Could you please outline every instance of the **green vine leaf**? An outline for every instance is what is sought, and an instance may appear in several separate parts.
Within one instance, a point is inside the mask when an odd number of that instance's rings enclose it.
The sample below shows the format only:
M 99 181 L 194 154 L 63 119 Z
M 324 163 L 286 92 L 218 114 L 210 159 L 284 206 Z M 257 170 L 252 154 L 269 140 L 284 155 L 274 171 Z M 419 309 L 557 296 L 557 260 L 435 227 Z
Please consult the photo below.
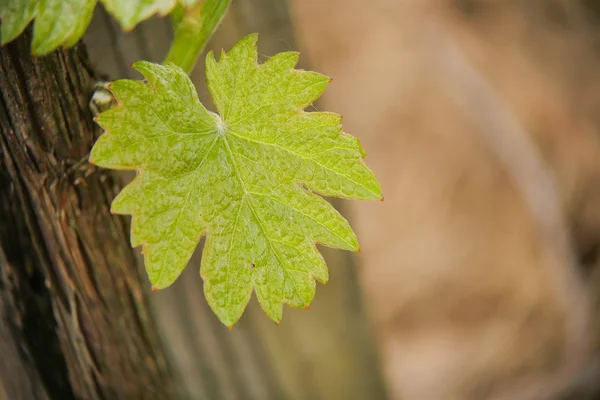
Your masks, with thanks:
M 186 7 L 191 7 L 197 4 L 199 0 L 111 0 L 101 0 L 106 8 L 120 23 L 124 30 L 131 30 L 140 22 L 156 14 L 164 16 L 171 12 L 178 2 Z
M 0 28 L 0 43 L 4 45 L 17 37 L 35 17 L 35 21 L 32 45 L 32 53 L 40 55 L 45 54 L 61 46 L 69 47 L 74 45 L 83 35 L 91 19 L 97 0 L 3 0 L 0 4 L 0 17 L 2 21 Z M 141 21 L 150 17 L 155 14 L 166 15 L 176 6 L 178 0 L 100 0 L 106 8 L 120 23 L 124 30 L 131 30 Z M 179 3 L 187 7 L 191 7 L 197 4 L 199 0 L 179 0 Z
M 230 327 L 240 318 L 254 290 L 265 313 L 277 323 L 281 319 L 283 302 L 295 307 L 308 307 L 315 294 L 315 279 L 325 284 L 328 278 L 326 265 L 314 243 L 358 252 L 358 242 L 348 223 L 321 195 L 357 199 L 381 199 L 379 183 L 362 160 L 364 153 L 357 139 L 341 132 L 341 116 L 326 112 L 308 112 L 302 111 L 322 94 L 331 79 L 318 73 L 294 69 L 299 57 L 297 52 L 281 52 L 259 66 L 257 62 L 256 34 L 243 39 L 227 53 L 223 51 L 217 64 L 211 51 L 206 59 L 206 73 L 209 89 L 219 114 L 208 111 L 199 101 L 194 87 L 187 75 L 173 64 L 163 66 L 142 61 L 133 66 L 144 75 L 146 81 L 121 80 L 114 82 L 112 89 L 120 105 L 100 115 L 98 121 L 105 131 L 93 148 L 90 161 L 100 166 L 115 169 L 138 170 L 138 175 L 114 200 L 112 208 L 115 213 L 133 215 L 131 238 L 133 246 L 143 245 L 146 268 L 153 286 L 158 289 L 171 285 L 183 270 L 203 235 L 206 239 L 201 268 L 207 302 L 222 322 Z

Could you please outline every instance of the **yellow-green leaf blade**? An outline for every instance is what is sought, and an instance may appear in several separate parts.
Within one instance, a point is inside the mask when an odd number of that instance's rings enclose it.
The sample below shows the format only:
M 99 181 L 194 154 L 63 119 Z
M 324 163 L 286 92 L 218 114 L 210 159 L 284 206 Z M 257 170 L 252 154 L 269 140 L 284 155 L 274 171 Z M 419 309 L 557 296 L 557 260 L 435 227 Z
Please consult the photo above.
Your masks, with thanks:
M 206 237 L 201 269 L 207 301 L 222 322 L 230 327 L 239 319 L 253 291 L 268 316 L 277 322 L 281 319 L 283 303 L 306 308 L 315 296 L 315 281 L 327 282 L 327 266 L 316 247 L 316 243 L 347 250 L 358 251 L 358 242 L 347 221 L 318 194 L 357 199 L 379 199 L 381 195 L 377 180 L 362 161 L 364 154 L 357 140 L 341 132 L 340 117 L 331 113 L 304 111 L 325 89 L 330 79 L 320 74 L 293 69 L 299 56 L 295 53 L 282 53 L 261 64 L 257 63 L 256 35 L 242 39 L 229 53 L 223 53 L 218 63 L 210 54 L 207 61 L 207 82 L 220 116 L 207 111 L 198 101 L 193 86 L 183 71 L 172 65 L 162 66 L 144 62 L 135 65 L 148 82 L 117 81 L 112 88 L 121 106 L 101 114 L 98 122 L 106 131 L 94 147 L 91 158 L 96 164 L 110 168 L 137 169 L 140 173 L 113 202 L 113 211 L 133 215 L 132 245 L 144 245 L 145 262 L 152 284 L 159 288 L 170 285 L 185 267 L 202 234 Z

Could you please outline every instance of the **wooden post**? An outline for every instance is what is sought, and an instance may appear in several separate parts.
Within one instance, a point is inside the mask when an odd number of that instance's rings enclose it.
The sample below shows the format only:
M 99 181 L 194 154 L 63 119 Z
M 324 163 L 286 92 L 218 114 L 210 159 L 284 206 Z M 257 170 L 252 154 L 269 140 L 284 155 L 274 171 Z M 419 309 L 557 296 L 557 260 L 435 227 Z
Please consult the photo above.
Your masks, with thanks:
M 175 387 L 149 308 L 144 276 L 129 245 L 127 219 L 110 215 L 109 203 L 120 188 L 113 174 L 90 166 L 87 161 L 90 148 L 99 132 L 92 122 L 88 102 L 94 80 L 83 46 L 58 51 L 43 57 L 31 57 L 30 52 L 30 35 L 26 34 L 0 49 L 0 379 L 4 394 L 9 399 L 173 399 Z

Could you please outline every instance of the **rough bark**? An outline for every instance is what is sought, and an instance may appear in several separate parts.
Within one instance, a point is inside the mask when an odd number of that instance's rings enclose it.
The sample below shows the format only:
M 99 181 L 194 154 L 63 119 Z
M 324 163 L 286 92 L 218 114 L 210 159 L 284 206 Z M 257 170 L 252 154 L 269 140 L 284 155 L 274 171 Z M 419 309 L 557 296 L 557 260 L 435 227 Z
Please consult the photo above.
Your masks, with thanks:
M 92 167 L 87 161 L 89 151 L 97 135 L 87 104 L 94 78 L 82 45 L 38 58 L 30 56 L 29 35 L 24 35 L 0 50 L 0 382 L 8 399 L 147 399 L 173 398 L 174 385 L 149 308 L 145 279 L 129 246 L 127 220 L 110 214 L 109 203 L 120 188 L 112 173 Z

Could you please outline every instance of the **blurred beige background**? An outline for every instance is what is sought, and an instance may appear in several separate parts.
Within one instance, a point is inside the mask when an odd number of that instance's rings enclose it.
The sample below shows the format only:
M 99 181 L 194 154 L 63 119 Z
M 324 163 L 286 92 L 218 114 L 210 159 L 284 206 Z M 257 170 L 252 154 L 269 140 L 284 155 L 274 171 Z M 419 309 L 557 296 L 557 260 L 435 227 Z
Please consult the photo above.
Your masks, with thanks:
M 334 78 L 322 106 L 344 115 L 344 130 L 360 138 L 367 153 L 367 162 L 382 182 L 385 203 L 350 203 L 361 244 L 359 278 L 373 320 L 391 398 L 424 399 L 552 398 L 572 380 L 591 374 L 597 381 L 591 339 L 597 340 L 598 332 L 589 332 L 593 323 L 596 255 L 600 230 L 600 149 L 596 17 L 593 2 L 536 0 L 527 1 L 381 0 L 297 0 L 292 3 L 301 48 L 305 50 L 314 68 Z M 582 392 L 571 398 L 584 398 Z

